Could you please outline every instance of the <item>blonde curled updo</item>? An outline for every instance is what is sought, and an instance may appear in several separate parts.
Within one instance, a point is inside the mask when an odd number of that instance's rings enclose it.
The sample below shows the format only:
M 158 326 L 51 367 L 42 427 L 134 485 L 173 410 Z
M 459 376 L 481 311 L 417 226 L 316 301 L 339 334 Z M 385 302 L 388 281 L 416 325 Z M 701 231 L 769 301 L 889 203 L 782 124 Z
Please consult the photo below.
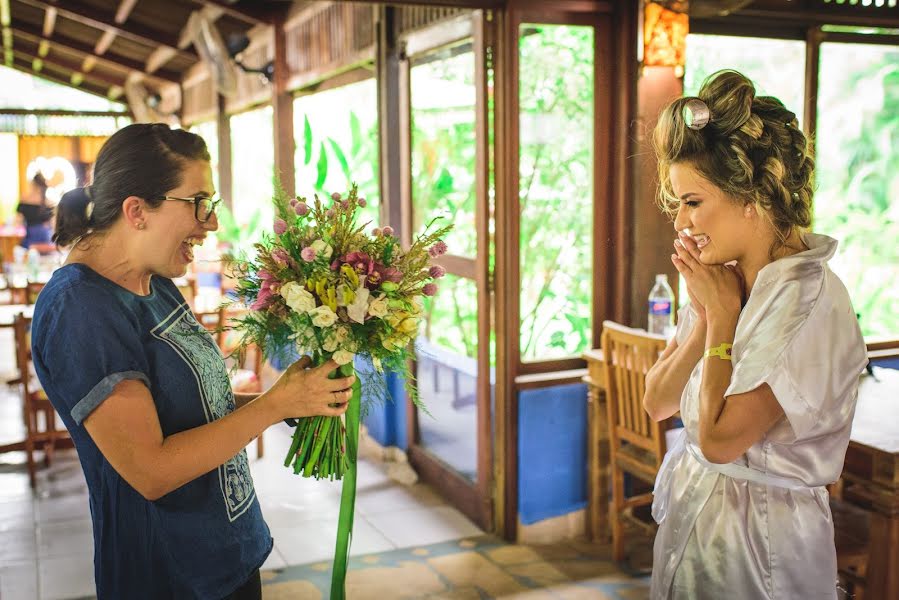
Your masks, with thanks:
M 744 204 L 755 204 L 771 221 L 782 244 L 795 228 L 805 229 L 810 226 L 814 163 L 807 138 L 799 128 L 796 116 L 775 97 L 756 96 L 755 86 L 747 77 L 733 70 L 722 70 L 711 75 L 703 83 L 697 97 L 709 107 L 710 119 L 706 126 L 690 128 L 693 112 L 687 104 L 693 97 L 676 99 L 663 110 L 654 132 L 654 145 L 658 160 L 660 188 L 659 201 L 664 212 L 674 215 L 679 205 L 679 199 L 675 197 L 670 178 L 670 167 L 676 163 L 686 163 L 732 198 Z

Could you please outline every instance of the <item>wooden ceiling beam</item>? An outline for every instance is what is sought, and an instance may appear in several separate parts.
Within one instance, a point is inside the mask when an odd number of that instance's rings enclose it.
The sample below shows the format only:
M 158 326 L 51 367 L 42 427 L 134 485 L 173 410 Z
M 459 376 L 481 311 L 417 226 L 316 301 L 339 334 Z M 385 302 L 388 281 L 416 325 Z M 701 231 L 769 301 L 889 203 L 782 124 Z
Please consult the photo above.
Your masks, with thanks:
M 43 24 L 43 36 L 47 38 L 51 37 L 54 31 L 57 14 L 57 11 L 55 7 L 46 8 Z
M 262 24 L 270 24 L 273 15 L 255 8 L 237 6 L 221 0 L 190 0 L 194 5 L 205 6 L 221 9 L 223 13 L 238 19 L 255 25 Z
M 55 6 L 59 15 L 77 22 L 102 31 L 113 31 L 117 35 L 141 44 L 155 47 L 161 45 L 172 47 L 181 56 L 195 61 L 200 59 L 193 49 L 178 49 L 177 45 L 178 41 L 177 36 L 166 32 L 145 27 L 135 23 L 116 23 L 114 15 L 103 13 L 93 7 L 74 0 L 68 0 L 63 4 L 55 4 L 46 0 L 15 0 L 34 7 L 45 9 Z
M 61 85 L 83 91 L 102 98 L 109 101 L 108 90 L 85 81 L 79 88 L 75 88 L 66 79 L 44 71 L 37 73 L 33 71 L 31 62 L 23 59 L 15 58 L 11 67 L 24 73 L 48 80 Z
M 128 20 L 129 17 L 138 0 L 121 0 L 121 1 L 117 10 L 114 18 L 117 23 L 121 24 Z
M 170 70 L 158 69 L 151 74 L 145 70 L 145 66 L 142 62 L 122 56 L 106 53 L 99 55 L 94 52 L 94 48 L 90 45 L 73 39 L 61 36 L 57 33 L 52 40 L 49 40 L 51 47 L 58 47 L 91 57 L 100 62 L 139 72 L 163 81 L 171 83 L 180 83 L 181 78 L 179 73 Z M 40 29 L 20 21 L 13 21 L 11 27 L 13 32 L 38 41 L 44 39 Z
M 36 50 L 14 47 L 14 55 L 21 58 L 31 60 L 40 59 L 45 64 L 57 67 L 59 69 L 73 73 L 80 73 L 81 65 L 77 62 L 70 61 L 62 57 L 49 55 L 43 58 L 39 56 Z M 125 78 L 118 78 L 102 73 L 95 71 L 88 73 L 82 73 L 84 79 L 111 86 L 116 85 L 124 87 Z

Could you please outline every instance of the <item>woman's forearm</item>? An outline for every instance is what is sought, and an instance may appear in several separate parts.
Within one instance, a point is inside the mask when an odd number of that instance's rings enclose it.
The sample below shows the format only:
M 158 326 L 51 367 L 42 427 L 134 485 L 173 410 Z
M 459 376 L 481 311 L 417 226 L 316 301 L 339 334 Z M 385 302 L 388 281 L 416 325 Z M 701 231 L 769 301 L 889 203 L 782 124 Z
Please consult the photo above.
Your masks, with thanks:
M 713 462 L 720 462 L 715 455 L 715 449 L 720 441 L 720 434 L 717 425 L 725 405 L 725 393 L 730 384 L 733 370 L 732 361 L 713 356 L 705 359 L 700 390 L 699 431 L 698 435 L 700 447 L 708 459 Z M 706 348 L 719 347 L 722 343 L 733 344 L 734 340 L 738 316 L 725 315 L 720 317 L 710 315 L 706 340 Z
M 155 500 L 223 464 L 233 457 L 275 421 L 273 415 L 262 402 L 251 401 L 228 415 L 205 425 L 168 436 L 163 441 L 154 464 L 149 466 L 156 474 L 153 479 L 155 485 L 144 494 L 151 500 Z
M 705 327 L 698 324 L 682 345 L 678 346 L 670 356 L 659 360 L 646 375 L 646 389 L 643 401 L 644 407 L 653 420 L 660 421 L 672 416 L 679 410 L 681 397 L 684 389 L 694 368 L 702 356 L 705 340 Z

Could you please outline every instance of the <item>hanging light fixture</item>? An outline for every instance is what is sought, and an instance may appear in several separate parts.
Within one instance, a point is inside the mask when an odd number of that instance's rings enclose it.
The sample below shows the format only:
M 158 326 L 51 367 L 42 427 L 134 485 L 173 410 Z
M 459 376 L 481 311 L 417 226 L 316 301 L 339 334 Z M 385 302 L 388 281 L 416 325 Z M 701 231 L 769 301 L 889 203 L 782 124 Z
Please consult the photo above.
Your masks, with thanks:
M 678 75 L 682 74 L 685 62 L 686 37 L 689 30 L 689 20 L 686 1 L 680 2 L 680 10 L 668 8 L 657 2 L 646 0 L 643 9 L 643 37 L 642 44 L 643 58 L 642 62 L 644 67 L 654 67 L 658 66 L 675 67 Z

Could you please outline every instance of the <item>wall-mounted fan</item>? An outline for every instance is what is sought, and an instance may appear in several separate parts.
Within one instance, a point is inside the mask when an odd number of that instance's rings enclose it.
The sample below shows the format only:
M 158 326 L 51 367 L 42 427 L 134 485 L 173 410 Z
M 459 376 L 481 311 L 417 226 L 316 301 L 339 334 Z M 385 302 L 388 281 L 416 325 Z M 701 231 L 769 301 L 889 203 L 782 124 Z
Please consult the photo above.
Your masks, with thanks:
M 181 104 L 180 87 L 175 85 L 157 89 L 151 89 L 144 85 L 140 78 L 131 76 L 127 79 L 123 89 L 130 109 L 136 122 L 162 122 L 172 124 L 177 124 L 178 120 L 176 113 Z
M 233 96 L 237 91 L 237 75 L 235 64 L 232 60 L 219 32 L 210 18 L 201 10 L 192 13 L 185 28 L 203 62 L 209 66 L 218 92 L 222 95 L 228 97 Z
M 706 17 L 725 16 L 752 3 L 753 0 L 656 0 L 661 5 L 670 10 L 677 12 L 687 13 L 692 17 L 696 17 L 701 18 Z
M 274 78 L 274 62 L 270 61 L 263 65 L 257 68 L 250 67 L 244 64 L 242 60 L 242 54 L 249 45 L 250 41 L 246 34 L 237 33 L 229 35 L 227 43 L 227 50 L 229 55 L 234 61 L 244 72 L 251 73 L 257 73 L 263 76 L 268 82 L 272 82 Z

